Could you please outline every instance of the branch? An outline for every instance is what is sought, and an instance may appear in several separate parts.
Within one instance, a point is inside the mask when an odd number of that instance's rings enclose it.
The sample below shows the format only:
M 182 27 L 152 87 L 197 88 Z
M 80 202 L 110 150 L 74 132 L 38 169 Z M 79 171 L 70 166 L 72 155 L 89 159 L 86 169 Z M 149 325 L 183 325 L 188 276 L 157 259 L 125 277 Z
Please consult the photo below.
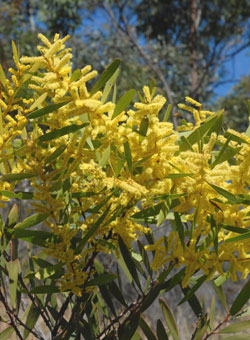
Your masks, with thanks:
M 216 332 L 222 325 L 228 321 L 230 314 L 228 313 L 223 321 L 220 322 L 211 332 L 206 334 L 204 339 L 202 340 L 206 340 L 211 336 L 215 334 L 216 334 Z
M 174 102 L 172 97 L 171 90 L 166 80 L 162 71 L 158 65 L 154 65 L 148 57 L 143 49 L 138 42 L 138 39 L 135 38 L 130 26 L 127 20 L 123 14 L 122 12 L 123 8 L 117 4 L 119 8 L 120 12 L 119 14 L 120 18 L 120 21 L 123 23 L 124 27 L 118 22 L 110 6 L 107 2 L 103 2 L 102 6 L 105 12 L 108 14 L 112 21 L 114 26 L 118 32 L 126 38 L 134 47 L 138 52 L 148 66 L 156 75 L 163 85 L 164 91 L 170 104 L 174 105 Z M 174 125 L 176 128 L 177 123 L 176 119 L 177 118 L 173 117 Z
M 24 339 L 21 334 L 17 326 L 15 321 L 16 317 L 16 316 L 13 311 L 14 310 L 11 310 L 1 290 L 0 291 L 0 299 L 2 302 L 9 317 L 11 326 L 13 327 L 15 331 L 17 336 L 18 336 L 20 340 L 24 340 Z

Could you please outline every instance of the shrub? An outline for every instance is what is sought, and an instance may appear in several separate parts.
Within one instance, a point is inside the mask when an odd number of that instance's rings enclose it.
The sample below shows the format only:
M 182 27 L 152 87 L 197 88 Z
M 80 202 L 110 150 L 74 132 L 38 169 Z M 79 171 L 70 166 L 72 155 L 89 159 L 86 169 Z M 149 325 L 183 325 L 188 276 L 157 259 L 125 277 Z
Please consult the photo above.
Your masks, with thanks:
M 250 271 L 249 206 L 250 136 L 230 129 L 221 134 L 223 110 L 215 113 L 202 110 L 202 104 L 186 96 L 186 105 L 180 103 L 179 108 L 193 113 L 194 123 L 181 122 L 176 131 L 167 119 L 172 107 L 168 106 L 162 122 L 158 114 L 164 112 L 165 98 L 157 93 L 153 84 L 144 87 L 132 109 L 127 109 L 137 92 L 131 89 L 116 102 L 116 81 L 119 71 L 119 60 L 115 60 L 104 72 L 89 91 L 87 83 L 98 74 L 89 65 L 72 73 L 71 50 L 64 45 L 68 37 L 61 38 L 56 34 L 52 42 L 40 34 L 43 45 L 38 47 L 40 57 L 20 57 L 13 42 L 13 55 L 16 68 L 10 69 L 11 79 L 7 79 L 0 67 L 1 92 L 0 101 L 1 110 L 0 129 L 1 134 L 0 197 L 3 205 L 14 200 L 28 200 L 31 208 L 30 215 L 22 221 L 18 220 L 17 204 L 13 205 L 5 222 L 1 217 L 1 299 L 9 318 L 9 326 L 2 334 L 5 340 L 13 332 L 25 340 L 31 332 L 37 339 L 44 339 L 37 325 L 39 315 L 53 339 L 124 339 L 139 339 L 138 328 L 142 330 L 148 339 L 156 338 L 143 317 L 143 313 L 161 293 L 181 284 L 184 296 L 180 303 L 188 301 L 199 320 L 194 339 L 208 339 L 218 328 L 212 327 L 213 307 L 208 317 L 194 293 L 206 281 L 212 281 L 224 305 L 224 300 L 220 285 L 227 279 L 237 280 L 237 271 L 246 279 Z M 130 304 L 124 297 L 119 269 L 114 274 L 99 261 L 101 254 L 112 254 L 125 272 L 131 285 L 138 291 L 138 299 Z M 172 314 L 162 298 L 160 302 L 168 328 L 166 332 L 161 320 L 157 322 L 157 338 L 167 339 L 167 332 L 175 339 L 180 339 Z M 20 266 L 17 244 L 18 239 L 41 247 L 36 257 L 29 256 L 27 265 Z M 249 280 L 227 312 L 225 321 L 240 312 L 249 297 Z M 29 180 L 29 191 L 18 191 L 16 185 L 25 179 Z M 164 235 L 158 238 L 154 237 L 154 224 L 164 227 Z M 24 295 L 29 303 L 26 313 L 22 311 L 21 299 Z M 139 241 L 145 234 L 148 245 Z M 32 228 L 43 221 L 43 228 Z M 238 330 L 247 328 L 243 321 Z M 70 310 L 68 322 L 64 313 Z M 133 249 L 136 240 L 139 249 Z M 181 268 L 173 274 L 173 268 Z

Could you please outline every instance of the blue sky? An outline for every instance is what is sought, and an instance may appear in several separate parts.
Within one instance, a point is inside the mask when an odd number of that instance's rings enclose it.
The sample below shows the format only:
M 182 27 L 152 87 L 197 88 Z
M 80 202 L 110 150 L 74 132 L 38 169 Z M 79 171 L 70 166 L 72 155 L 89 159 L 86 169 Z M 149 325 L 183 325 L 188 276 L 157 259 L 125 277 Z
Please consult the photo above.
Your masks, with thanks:
M 226 79 L 234 80 L 233 82 L 229 82 L 219 86 L 215 89 L 216 95 L 217 96 L 224 96 L 228 94 L 231 90 L 233 86 L 237 84 L 242 76 L 250 75 L 250 48 L 247 48 L 234 57 L 232 60 L 225 63 L 225 67 L 227 72 L 228 72 L 225 78 Z

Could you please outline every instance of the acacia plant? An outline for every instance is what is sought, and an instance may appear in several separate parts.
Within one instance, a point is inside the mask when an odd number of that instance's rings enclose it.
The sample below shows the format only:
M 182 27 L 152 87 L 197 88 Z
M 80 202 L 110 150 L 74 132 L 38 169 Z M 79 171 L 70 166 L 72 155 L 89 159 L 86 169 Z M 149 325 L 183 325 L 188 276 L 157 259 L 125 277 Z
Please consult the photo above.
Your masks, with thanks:
M 0 97 L 0 147 L 0 197 L 2 206 L 10 205 L 8 217 L 0 220 L 0 283 L 0 300 L 5 313 L 0 320 L 7 327 L 0 335 L 0 339 L 9 339 L 14 333 L 18 339 L 27 339 L 30 335 L 36 339 L 140 339 L 143 333 L 147 339 L 181 339 L 173 316 L 165 300 L 159 299 L 166 325 L 158 319 L 156 330 L 151 329 L 143 314 L 161 294 L 181 284 L 184 296 L 180 303 L 188 301 L 197 317 L 197 324 L 191 339 L 206 339 L 218 332 L 225 322 L 245 313 L 243 309 L 250 296 L 250 280 L 245 284 L 232 305 L 228 309 L 221 284 L 228 279 L 237 280 L 237 272 L 247 279 L 250 269 L 250 233 L 249 229 L 250 211 L 250 132 L 240 133 L 230 129 L 221 133 L 223 110 L 215 113 L 202 110 L 202 104 L 186 96 L 186 103 L 178 107 L 193 114 L 194 123 L 182 121 L 177 130 L 168 122 L 171 106 L 164 107 L 167 99 L 157 94 L 153 83 L 139 91 L 132 110 L 127 108 L 135 98 L 136 90 L 131 89 L 117 101 L 115 84 L 119 71 L 119 60 L 115 60 L 91 87 L 86 84 L 98 75 L 89 65 L 72 73 L 71 50 L 64 45 L 68 37 L 60 38 L 57 33 L 52 42 L 40 34 L 41 46 L 37 46 L 41 56 L 20 58 L 16 46 L 12 42 L 15 69 L 9 69 L 11 76 L 8 80 L 0 67 L 1 92 Z M 214 301 L 209 315 L 194 293 L 206 280 L 212 283 L 226 310 L 226 318 L 214 327 Z M 125 297 L 120 271 L 124 271 L 136 297 L 131 301 Z M 249 327 L 249 322 L 243 321 L 223 329 L 222 333 L 242 331 Z M 29 216 L 23 220 L 18 212 L 19 201 L 29 201 Z M 26 261 L 19 256 L 18 242 L 30 244 Z M 101 259 L 104 254 L 114 260 L 117 265 L 110 268 L 102 263 Z M 26 191 L 19 191 L 17 184 L 26 180 Z M 161 225 L 163 229 L 163 236 L 155 237 L 155 230 Z M 157 116 L 162 111 L 166 114 L 161 122 Z

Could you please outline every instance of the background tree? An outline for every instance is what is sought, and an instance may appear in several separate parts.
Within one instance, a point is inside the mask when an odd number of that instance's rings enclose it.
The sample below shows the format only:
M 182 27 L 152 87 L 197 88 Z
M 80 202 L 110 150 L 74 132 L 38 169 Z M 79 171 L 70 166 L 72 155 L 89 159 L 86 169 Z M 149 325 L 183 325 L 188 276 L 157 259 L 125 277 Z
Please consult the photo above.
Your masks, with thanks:
M 245 132 L 249 124 L 248 116 L 249 117 L 248 101 L 250 98 L 250 76 L 245 76 L 240 79 L 240 82 L 233 87 L 231 91 L 226 97 L 222 97 L 218 98 L 216 104 L 218 108 L 222 106 L 225 110 L 224 119 L 225 124 L 229 127 L 240 131 Z

